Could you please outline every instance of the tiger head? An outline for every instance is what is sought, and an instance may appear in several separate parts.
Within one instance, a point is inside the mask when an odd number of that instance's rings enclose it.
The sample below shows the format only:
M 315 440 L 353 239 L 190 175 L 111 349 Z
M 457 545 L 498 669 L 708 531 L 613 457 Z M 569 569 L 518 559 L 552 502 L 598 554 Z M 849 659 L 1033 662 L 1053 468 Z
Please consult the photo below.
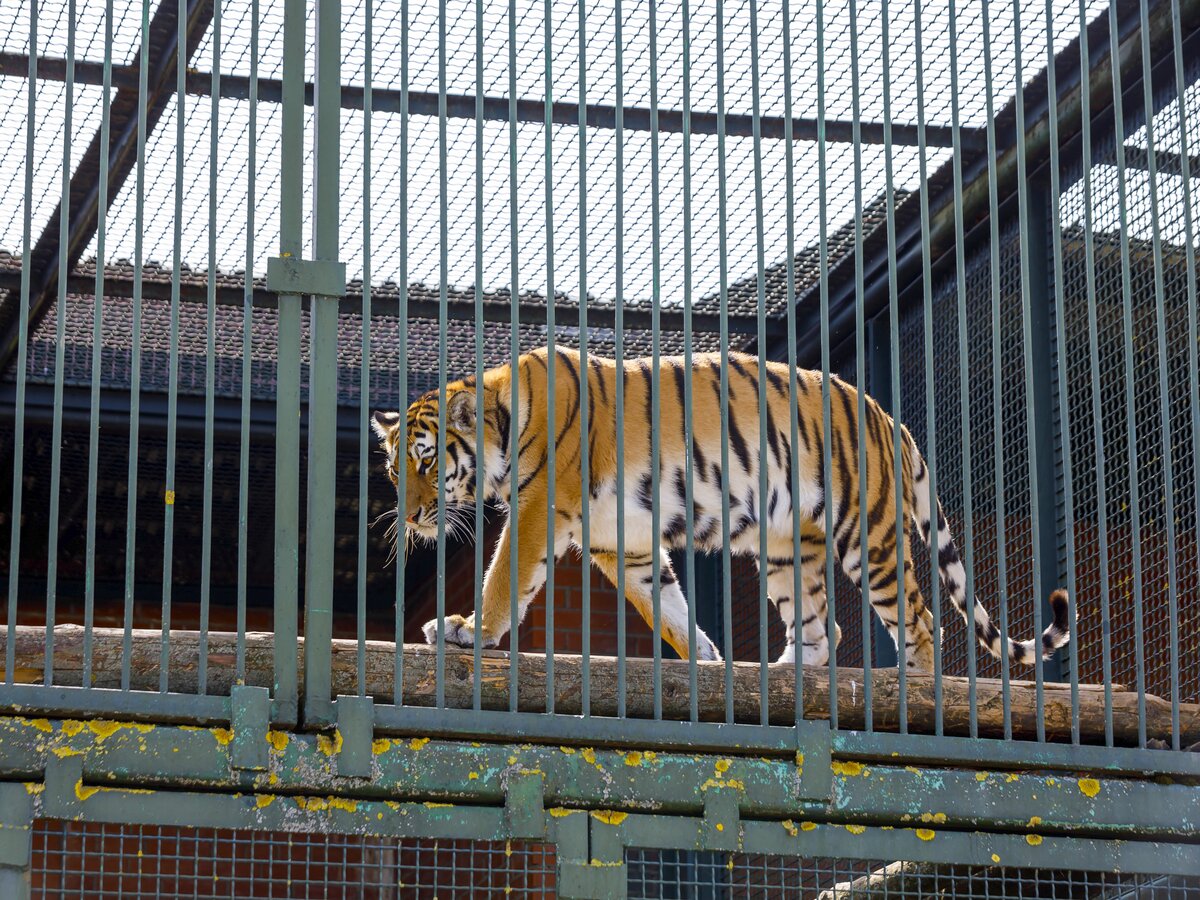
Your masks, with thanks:
M 436 540 L 438 525 L 438 489 L 439 471 L 444 470 L 447 533 L 463 529 L 468 507 L 474 504 L 476 481 L 476 393 L 473 387 L 460 383 L 447 386 L 445 455 L 438 461 L 438 425 L 440 398 L 438 390 L 427 392 L 408 407 L 405 429 L 398 412 L 374 412 L 373 427 L 386 457 L 386 471 L 393 484 L 398 486 L 401 458 L 406 466 L 406 497 L 405 526 L 410 534 L 428 540 Z

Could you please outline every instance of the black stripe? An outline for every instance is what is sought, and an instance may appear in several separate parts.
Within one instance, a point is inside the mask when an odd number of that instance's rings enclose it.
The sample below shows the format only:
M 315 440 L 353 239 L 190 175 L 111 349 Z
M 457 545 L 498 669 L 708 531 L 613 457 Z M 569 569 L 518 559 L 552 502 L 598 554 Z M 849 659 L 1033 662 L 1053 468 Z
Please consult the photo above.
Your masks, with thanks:
M 788 384 L 786 380 L 772 369 L 768 362 L 766 370 L 768 380 L 778 393 L 785 397 L 788 397 Z
M 602 401 L 607 407 L 608 403 L 607 390 L 603 375 L 603 367 L 598 358 L 589 356 L 588 361 L 589 366 L 595 374 L 595 380 L 598 384 Z M 589 386 L 593 380 L 589 379 Z
M 781 465 L 781 460 L 780 451 L 777 433 L 771 408 L 768 402 L 766 409 L 767 436 L 769 445 L 772 451 L 776 466 Z
M 520 492 L 537 477 L 545 466 L 548 457 L 544 448 L 539 462 L 532 472 L 523 480 L 519 483 L 518 492 Z
M 751 462 L 746 442 L 736 423 L 736 418 L 731 404 L 730 414 L 728 418 L 730 444 L 738 458 L 745 472 L 750 475 L 751 469 Z

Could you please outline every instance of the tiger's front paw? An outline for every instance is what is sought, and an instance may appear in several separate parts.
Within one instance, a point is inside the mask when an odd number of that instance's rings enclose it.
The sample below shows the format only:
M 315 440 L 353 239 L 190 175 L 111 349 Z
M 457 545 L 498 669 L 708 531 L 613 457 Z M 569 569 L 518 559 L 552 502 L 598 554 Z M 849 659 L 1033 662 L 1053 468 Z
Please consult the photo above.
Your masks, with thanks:
M 474 647 L 476 640 L 476 631 L 474 621 L 474 616 L 466 617 L 459 615 L 452 615 L 443 618 L 444 640 L 446 645 L 465 647 Z M 438 629 L 438 619 L 433 619 L 423 625 L 423 630 L 427 643 L 436 645 Z M 480 645 L 485 648 L 492 647 L 496 643 L 495 639 L 490 639 L 485 635 Z

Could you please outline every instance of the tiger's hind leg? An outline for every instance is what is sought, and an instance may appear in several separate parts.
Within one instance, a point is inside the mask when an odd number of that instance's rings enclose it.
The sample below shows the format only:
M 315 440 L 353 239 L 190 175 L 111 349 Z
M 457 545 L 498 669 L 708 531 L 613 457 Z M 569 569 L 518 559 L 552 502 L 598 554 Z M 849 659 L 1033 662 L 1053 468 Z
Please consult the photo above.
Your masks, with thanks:
M 660 547 L 660 604 L 661 635 L 683 660 L 689 658 L 689 619 L 687 601 L 684 596 L 666 550 Z M 627 553 L 625 559 L 623 593 L 652 630 L 654 621 L 652 588 L 653 580 L 653 556 L 648 553 L 643 555 Z M 593 551 L 591 558 L 613 585 L 619 587 L 617 557 L 615 553 Z M 696 632 L 697 658 L 701 660 L 720 660 L 721 656 L 713 643 L 698 626 Z
M 910 543 L 906 538 L 904 567 L 905 625 L 905 659 L 907 669 L 932 673 L 934 656 L 932 629 L 932 616 L 923 599 L 912 564 Z M 869 553 L 869 586 L 871 603 L 899 649 L 899 636 L 898 583 L 895 548 L 894 542 L 890 547 L 885 546 Z M 857 546 L 851 546 L 843 562 L 844 569 L 857 586 L 861 588 Z
M 825 665 L 829 658 L 829 644 L 826 629 L 827 611 L 823 559 L 823 544 L 816 541 L 804 540 L 800 547 L 801 585 L 801 662 L 806 665 Z M 791 555 L 793 548 L 790 543 L 775 545 L 768 561 L 768 592 L 784 624 L 787 644 L 777 662 L 788 663 L 794 662 L 796 649 L 795 604 L 793 597 L 795 590 L 794 562 Z M 840 631 L 835 622 L 835 647 L 840 638 Z

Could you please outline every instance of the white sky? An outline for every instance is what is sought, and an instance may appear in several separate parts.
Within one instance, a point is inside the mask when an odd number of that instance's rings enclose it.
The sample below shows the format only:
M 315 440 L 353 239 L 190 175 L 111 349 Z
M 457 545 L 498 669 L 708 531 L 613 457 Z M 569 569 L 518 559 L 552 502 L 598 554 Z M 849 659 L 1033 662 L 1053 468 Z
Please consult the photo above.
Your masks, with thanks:
M 371 230 L 373 282 L 400 278 L 400 259 L 407 258 L 409 282 L 440 283 L 438 119 L 412 116 L 408 157 L 408 229 L 400 229 L 400 116 L 375 113 L 372 133 Z M 615 132 L 591 129 L 587 135 L 587 250 L 579 252 L 579 130 L 557 126 L 552 133 L 555 288 L 577 296 L 582 266 L 592 297 L 614 298 L 617 176 Z M 629 131 L 624 142 L 625 298 L 644 301 L 653 295 L 652 197 L 657 196 L 660 216 L 660 291 L 665 305 L 683 297 L 683 161 L 681 135 L 659 137 L 659 192 L 652 192 L 650 135 Z M 883 119 L 882 3 L 859 2 L 857 56 L 851 56 L 849 3 L 831 0 L 825 4 L 825 84 L 828 117 L 849 120 L 852 114 L 851 62 L 858 60 L 862 119 Z M 230 271 L 246 269 L 248 103 L 222 100 L 218 133 L 215 266 Z M 475 280 L 475 122 L 452 119 L 447 123 L 447 283 L 469 287 Z M 540 125 L 520 125 L 516 141 L 519 275 L 522 290 L 546 290 L 545 133 Z M 186 97 L 181 260 L 195 270 L 209 267 L 210 98 Z M 508 124 L 488 122 L 484 131 L 483 281 L 488 289 L 510 285 Z M 716 136 L 695 136 L 689 162 L 692 179 L 693 291 L 711 294 L 719 284 L 718 156 Z M 176 106 L 173 99 L 148 143 L 143 257 L 172 263 Z M 0 78 L 0 159 L 13 184 L 0 194 L 0 247 L 19 252 L 22 239 L 26 96 L 22 78 Z M 755 191 L 752 140 L 730 137 L 725 154 L 729 281 L 756 273 Z M 64 85 L 44 81 L 39 84 L 33 195 L 35 240 L 54 209 L 61 183 Z M 258 111 L 254 273 L 261 274 L 278 241 L 279 106 L 262 103 Z M 352 278 L 363 273 L 363 134 L 361 112 L 342 111 L 342 254 Z M 926 121 L 931 125 L 952 121 L 947 0 L 922 4 Z M 987 122 L 981 3 L 958 1 L 959 93 L 963 122 L 979 128 Z M 913 4 L 889 3 L 891 119 L 899 124 L 917 121 Z M 614 2 L 597 0 L 586 5 L 587 102 L 615 104 Z M 752 101 L 748 0 L 725 3 L 725 105 L 729 113 L 750 114 Z M 786 177 L 783 141 L 762 141 L 765 262 L 773 264 L 786 257 Z M 694 0 L 690 87 L 693 110 L 716 111 L 716 3 Z M 517 81 L 519 97 L 540 99 L 545 95 L 544 4 L 517 2 Z M 816 116 L 815 6 L 792 2 L 793 111 L 795 116 Z M 683 99 L 681 0 L 665 0 L 657 5 L 659 105 L 678 110 Z M 475 3 L 447 0 L 447 73 L 450 93 L 475 93 Z M 552 89 L 555 100 L 578 102 L 578 6 L 555 1 L 552 5 Z M 760 95 L 763 115 L 783 114 L 782 5 L 770 1 L 759 9 Z M 626 106 L 649 105 L 648 5 L 624 3 L 624 89 Z M 437 90 L 437 4 L 410 0 L 410 83 L 413 90 Z M 796 250 L 816 242 L 820 220 L 817 144 L 795 143 Z M 484 0 L 484 93 L 504 98 L 508 93 L 508 3 Z M 374 86 L 400 88 L 400 0 L 375 0 Z M 1013 50 L 1013 5 L 1006 1 L 990 5 L 995 109 L 1007 103 L 1018 82 Z M 827 145 L 827 222 L 830 233 L 856 216 L 852 145 Z M 222 72 L 246 75 L 250 72 L 250 0 L 223 0 Z M 133 258 L 135 248 L 134 185 L 129 178 L 107 220 L 107 258 Z M 1045 2 L 1022 3 L 1022 84 L 1046 66 Z M 356 85 L 363 81 L 363 6 L 346 0 L 343 33 L 343 81 Z M 77 86 L 71 145 L 73 166 L 100 123 L 101 89 Z M 137 55 L 141 0 L 114 0 L 114 59 L 127 63 Z M 280 77 L 282 3 L 262 3 L 259 74 Z M 102 60 L 104 2 L 80 0 L 76 58 Z M 65 0 L 42 0 L 38 49 L 51 57 L 66 55 Z M 6 0 L 0 4 L 0 50 L 27 51 L 29 0 Z M 871 203 L 886 187 L 883 147 L 863 145 L 861 202 Z M 1077 0 L 1053 0 L 1056 50 L 1079 31 Z M 894 148 L 895 187 L 916 189 L 920 161 L 915 147 Z M 211 30 L 191 64 L 203 73 L 213 69 Z M 1082 219 L 1081 196 L 1064 196 L 1064 223 Z M 950 157 L 948 148 L 926 152 L 930 174 Z M 1147 179 L 1135 173 L 1127 180 L 1131 197 L 1148 192 Z M 1161 176 L 1163 193 L 1179 190 L 1172 176 Z M 1089 19 L 1106 9 L 1101 0 L 1089 0 Z M 1150 224 L 1135 216 L 1134 232 Z M 1112 216 L 1098 209 L 1099 226 Z

